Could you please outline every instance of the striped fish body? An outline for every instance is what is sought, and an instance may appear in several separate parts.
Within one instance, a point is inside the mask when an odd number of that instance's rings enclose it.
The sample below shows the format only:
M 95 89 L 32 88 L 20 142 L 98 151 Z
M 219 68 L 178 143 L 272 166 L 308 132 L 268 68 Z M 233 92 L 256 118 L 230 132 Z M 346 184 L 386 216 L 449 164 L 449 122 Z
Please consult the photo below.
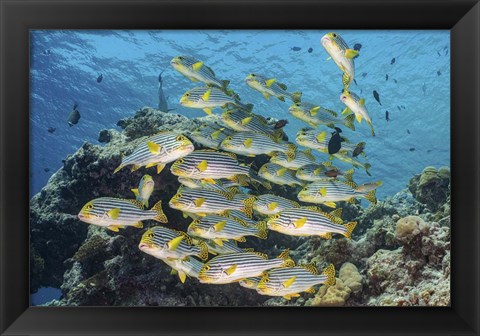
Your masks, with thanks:
M 221 143 L 220 148 L 226 151 L 232 152 L 236 154 L 253 157 L 254 156 L 264 154 L 271 154 L 276 151 L 284 152 L 288 155 L 293 156 L 296 149 L 295 145 L 287 143 L 278 143 L 271 137 L 263 133 L 251 132 L 240 132 L 228 137 Z
M 203 188 L 193 189 L 187 188 L 183 188 L 180 192 L 173 196 L 169 203 L 170 207 L 179 210 L 197 214 L 203 216 L 206 214 L 221 214 L 228 210 L 239 210 L 246 213 L 247 215 L 251 216 L 252 210 L 252 205 L 255 198 L 253 197 L 243 200 L 236 200 L 229 196 L 217 191 L 210 190 Z
M 179 177 L 178 180 L 182 185 L 188 188 L 195 189 L 203 188 L 218 191 L 229 194 L 235 193 L 238 189 L 235 187 L 225 187 L 221 181 L 219 180 L 214 180 L 215 183 L 209 183 L 201 180 L 189 178 L 190 177 Z
M 296 177 L 302 180 L 311 182 L 321 180 L 323 180 L 327 177 L 323 174 L 327 169 L 327 168 L 320 164 L 311 164 L 303 166 L 296 171 Z
M 355 69 L 353 57 L 358 54 L 358 52 L 351 50 L 341 36 L 335 33 L 328 33 L 322 37 L 321 42 L 322 45 L 333 60 L 340 69 L 347 76 L 344 76 L 343 81 L 344 87 L 348 88 L 350 84 L 354 79 L 355 73 Z
M 338 217 L 318 210 L 313 210 L 306 208 L 300 208 L 298 209 L 288 209 L 270 217 L 267 222 L 269 229 L 288 235 L 295 236 L 318 236 L 330 239 L 332 233 L 338 233 L 350 238 L 352 232 L 357 222 L 350 222 L 345 225 L 341 224 L 342 220 Z
M 225 90 L 229 82 L 217 79 L 215 74 L 211 68 L 207 66 L 201 61 L 194 58 L 190 56 L 177 56 L 172 59 L 170 63 L 173 68 L 194 82 L 200 81 L 208 85 L 212 85 Z
M 236 131 L 241 132 L 255 132 L 269 134 L 276 136 L 277 138 L 281 138 L 283 131 L 275 129 L 273 125 L 269 125 L 266 119 L 259 115 L 240 109 L 231 109 L 222 113 L 222 121 L 230 128 Z
M 256 221 L 251 218 L 250 218 L 244 213 L 240 211 L 236 210 L 231 210 L 228 212 L 228 216 L 240 222 L 244 223 L 249 226 L 254 227 L 252 226 L 257 226 L 257 221 Z
M 306 165 L 315 163 L 315 157 L 308 151 L 299 151 L 297 150 L 293 159 L 282 152 L 277 152 L 271 157 L 270 162 L 277 164 L 292 170 L 296 170 Z
M 151 255 L 159 259 L 181 259 L 190 256 L 197 256 L 204 260 L 208 259 L 208 248 L 204 242 L 200 242 L 198 246 L 194 245 L 191 237 L 187 234 L 183 232 L 159 226 L 151 228 L 144 233 L 138 247 L 143 252 Z
M 257 199 L 254 203 L 253 208 L 255 211 L 263 215 L 268 215 L 268 216 L 276 214 L 284 210 L 292 208 L 298 208 L 301 206 L 296 202 L 276 195 L 270 194 L 265 194 L 257 197 Z
M 221 143 L 225 138 L 234 133 L 226 128 L 215 128 L 208 125 L 202 125 L 190 134 L 191 139 L 203 146 L 213 149 L 218 149 Z
M 287 98 L 294 102 L 300 102 L 301 98 L 301 92 L 296 92 L 292 93 L 286 92 L 287 88 L 285 84 L 280 83 L 275 79 L 269 79 L 263 76 L 256 74 L 249 74 L 245 80 L 247 85 L 263 94 L 267 100 L 272 96 L 273 96 L 284 102 L 286 97 Z
M 108 228 L 113 231 L 118 231 L 119 228 L 123 228 L 127 226 L 143 227 L 141 221 L 146 220 L 155 220 L 164 223 L 168 221 L 162 210 L 161 201 L 154 205 L 151 210 L 143 210 L 143 204 L 138 201 L 108 197 L 102 197 L 90 201 L 84 205 L 78 215 L 79 219 L 84 222 Z
M 227 240 L 231 239 L 244 242 L 246 236 L 254 236 L 264 238 L 266 238 L 267 232 L 266 226 L 251 227 L 245 224 L 228 217 L 212 214 L 211 214 L 192 222 L 189 226 L 187 232 L 192 235 L 206 239 L 210 239 L 215 241 L 222 245 L 222 240 Z
M 263 178 L 273 183 L 280 185 L 287 185 L 292 187 L 296 185 L 304 186 L 304 182 L 300 180 L 295 177 L 295 171 L 286 168 L 274 163 L 268 162 L 262 166 L 259 170 L 258 174 Z
M 316 181 L 308 185 L 298 194 L 298 198 L 300 201 L 312 203 L 322 203 L 333 207 L 335 206 L 334 202 L 345 201 L 353 202 L 357 197 L 362 197 L 373 202 L 376 202 L 375 195 L 375 190 L 371 190 L 367 192 L 356 191 L 357 186 L 351 182 L 330 180 L 319 180 L 321 181 Z
M 144 175 L 140 181 L 139 184 L 138 188 L 132 190 L 136 197 L 136 200 L 140 201 L 145 207 L 148 207 L 148 201 L 154 189 L 154 183 L 153 178 L 149 175 Z
M 375 134 L 372 122 L 365 105 L 365 100 L 360 98 L 359 96 L 354 93 L 350 91 L 344 90 L 340 96 L 340 101 L 348 107 L 341 113 L 348 113 L 349 111 L 353 112 L 356 118 L 357 122 L 361 123 L 364 118 L 370 127 L 372 135 L 375 136 Z
M 249 175 L 250 171 L 250 167 L 240 164 L 238 161 L 235 154 L 209 150 L 196 150 L 186 156 L 175 161 L 171 167 L 171 171 L 175 176 L 188 177 L 194 179 L 208 179 L 210 180 L 222 178 L 231 178 L 237 175 Z
M 247 110 L 251 110 L 252 106 L 242 104 L 239 100 L 234 97 L 228 95 L 223 91 L 215 87 L 197 87 L 188 91 L 181 97 L 180 102 L 181 105 L 186 107 L 202 109 L 208 114 L 212 114 L 212 108 L 226 107 L 229 103 L 236 106 Z
M 363 163 L 358 160 L 354 159 L 351 155 L 345 154 L 337 153 L 333 155 L 336 159 L 349 164 L 357 168 L 363 168 L 367 173 L 370 176 L 369 170 L 371 166 L 369 163 Z
M 179 278 L 182 283 L 184 283 L 187 276 L 189 277 L 198 278 L 198 275 L 201 269 L 205 264 L 192 257 L 187 257 L 182 259 L 162 259 L 165 263 L 178 273 Z
M 295 117 L 307 123 L 313 127 L 317 127 L 320 125 L 325 125 L 332 128 L 336 125 L 344 125 L 348 127 L 353 130 L 355 130 L 354 123 L 354 116 L 348 116 L 345 118 L 338 117 L 337 113 L 331 110 L 321 107 L 317 105 L 305 102 L 293 104 L 289 109 L 289 113 Z
M 219 245 L 212 240 L 206 239 L 207 240 L 202 240 L 207 244 L 209 252 L 209 253 L 214 254 L 219 254 L 238 253 L 242 253 L 246 251 L 242 248 L 238 247 L 236 241 L 232 240 L 226 240 L 222 241 L 222 245 Z
M 282 267 L 293 266 L 293 261 L 288 256 L 288 250 L 287 253 L 280 256 L 278 258 L 270 259 L 265 255 L 249 252 L 225 254 L 214 257 L 205 264 L 199 274 L 200 283 L 223 284 L 232 283 L 247 278 L 259 276 L 265 271 L 273 268 Z
M 239 281 L 239 285 L 246 288 L 251 289 L 256 289 L 257 286 L 261 279 L 261 278 L 259 275 L 258 277 L 246 278 Z
M 296 141 L 299 144 L 308 148 L 314 149 L 323 153 L 328 153 L 328 145 L 332 135 L 330 132 L 324 131 L 320 131 L 308 129 L 302 129 L 297 132 Z M 341 148 L 338 153 L 344 154 L 353 153 L 357 145 L 349 143 L 348 139 L 344 138 L 347 141 L 341 142 Z
M 273 296 L 281 296 L 287 299 L 298 296 L 302 292 L 315 292 L 313 286 L 325 283 L 333 284 L 335 280 L 335 270 L 332 271 L 333 265 L 329 266 L 322 274 L 318 274 L 315 268 L 310 265 L 298 266 L 290 268 L 282 268 L 270 270 L 264 274 L 258 283 L 256 289 L 259 294 Z
M 157 165 L 157 174 L 161 171 L 167 163 L 171 162 L 194 151 L 194 147 L 190 140 L 183 135 L 175 132 L 168 131 L 164 131 L 148 138 L 138 145 L 131 154 L 122 159 L 120 166 L 113 172 L 115 173 L 124 167 L 129 165 L 133 165 L 132 171 L 144 166 L 149 167 Z

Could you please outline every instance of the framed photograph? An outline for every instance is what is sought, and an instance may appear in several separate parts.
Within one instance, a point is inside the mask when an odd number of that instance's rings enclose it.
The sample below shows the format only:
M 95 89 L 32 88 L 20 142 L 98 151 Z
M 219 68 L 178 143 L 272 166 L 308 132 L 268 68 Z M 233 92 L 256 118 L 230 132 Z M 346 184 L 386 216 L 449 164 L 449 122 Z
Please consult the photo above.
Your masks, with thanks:
M 1 1 L 1 61 L 1 257 L 0 328 L 2 335 L 172 334 L 194 335 L 305 334 L 398 334 L 479 335 L 479 295 L 479 216 L 480 6 L 476 1 L 453 3 L 444 1 L 374 3 L 337 1 L 261 2 L 73 1 Z

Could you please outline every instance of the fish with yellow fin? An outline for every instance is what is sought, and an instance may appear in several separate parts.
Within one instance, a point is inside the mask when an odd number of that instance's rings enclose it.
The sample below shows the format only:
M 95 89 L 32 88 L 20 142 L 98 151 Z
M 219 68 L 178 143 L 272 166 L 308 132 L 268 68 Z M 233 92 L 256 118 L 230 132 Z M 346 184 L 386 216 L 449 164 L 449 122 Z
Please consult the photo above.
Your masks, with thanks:
M 331 32 L 324 35 L 321 40 L 322 45 L 333 60 L 343 73 L 342 80 L 345 89 L 348 89 L 355 76 L 354 58 L 359 55 L 358 51 L 354 49 L 350 49 L 345 41 L 339 34 L 334 32 Z
M 154 189 L 155 184 L 152 177 L 149 175 L 144 175 L 140 180 L 138 188 L 132 189 L 131 190 L 134 194 L 136 196 L 136 200 L 140 201 L 145 207 L 148 207 L 148 201 Z
M 354 93 L 345 89 L 340 96 L 340 100 L 347 106 L 341 114 L 349 114 L 354 113 L 356 119 L 360 124 L 363 119 L 367 122 L 371 129 L 372 136 L 375 136 L 373 125 L 371 119 L 365 106 L 365 99 L 360 97 Z
M 291 93 L 287 92 L 287 86 L 273 78 L 268 79 L 267 77 L 257 74 L 251 73 L 244 79 L 247 85 L 263 94 L 265 99 L 269 100 L 270 96 L 273 96 L 284 102 L 286 97 L 287 98 L 294 102 L 300 102 L 302 93 L 300 92 L 295 92 Z
M 214 108 L 221 108 L 233 105 L 251 112 L 253 105 L 251 104 L 242 104 L 237 96 L 230 96 L 219 88 L 206 86 L 204 87 L 196 87 L 186 92 L 180 99 L 179 103 L 183 106 L 193 108 L 202 109 L 206 114 L 211 115 Z

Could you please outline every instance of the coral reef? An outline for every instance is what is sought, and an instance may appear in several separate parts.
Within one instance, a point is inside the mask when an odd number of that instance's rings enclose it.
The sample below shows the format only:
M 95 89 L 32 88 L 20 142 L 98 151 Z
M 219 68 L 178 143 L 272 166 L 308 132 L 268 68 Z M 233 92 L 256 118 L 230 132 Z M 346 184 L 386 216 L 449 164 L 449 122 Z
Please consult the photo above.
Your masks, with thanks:
M 103 196 L 133 198 L 131 189 L 136 187 L 141 177 L 147 172 L 153 177 L 156 187 L 151 197 L 152 205 L 159 200 L 169 200 L 178 189 L 178 181 L 169 171 L 169 166 L 158 175 L 153 168 L 132 172 L 126 168 L 113 175 L 113 170 L 120 164 L 122 155 L 128 155 L 143 138 L 161 131 L 181 129 L 186 136 L 201 124 L 219 124 L 218 115 L 193 119 L 144 107 L 131 118 L 123 119 L 117 123 L 123 130 L 101 130 L 99 140 L 103 145 L 83 144 L 77 152 L 67 157 L 62 168 L 53 175 L 43 190 L 31 199 L 31 293 L 43 286 L 60 287 L 63 293 L 60 300 L 51 301 L 48 305 L 183 306 L 212 306 L 305 305 L 339 306 L 392 305 L 400 306 L 419 305 L 450 305 L 450 180 L 448 168 L 436 169 L 429 167 L 411 179 L 406 189 L 391 197 L 365 208 L 357 204 L 342 203 L 344 221 L 358 221 L 352 240 L 336 235 L 328 240 L 317 237 L 292 237 L 269 231 L 269 240 L 249 239 L 248 246 L 276 257 L 286 246 L 291 249 L 291 256 L 300 264 L 315 262 L 320 269 L 332 262 L 337 270 L 337 281 L 333 287 L 320 286 L 316 294 L 302 293 L 300 297 L 288 301 L 280 297 L 261 296 L 256 291 L 233 284 L 220 286 L 200 284 L 197 279 L 187 279 L 183 285 L 166 264 L 138 250 L 138 242 L 144 230 L 130 227 L 117 233 L 80 222 L 77 217 L 79 209 L 89 200 Z M 164 206 L 165 213 L 170 220 L 167 226 L 184 230 L 190 220 L 182 217 L 180 212 Z M 286 195 L 295 193 L 291 187 L 274 186 L 270 193 Z M 245 160 L 257 169 L 268 159 L 265 155 Z M 146 228 L 156 225 L 153 221 L 143 221 Z

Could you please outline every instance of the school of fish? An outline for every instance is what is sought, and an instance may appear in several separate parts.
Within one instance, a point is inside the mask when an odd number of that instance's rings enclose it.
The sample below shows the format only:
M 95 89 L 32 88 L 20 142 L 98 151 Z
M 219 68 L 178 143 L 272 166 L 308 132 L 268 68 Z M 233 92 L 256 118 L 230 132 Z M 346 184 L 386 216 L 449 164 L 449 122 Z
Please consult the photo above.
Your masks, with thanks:
M 334 265 L 328 265 L 320 272 L 314 264 L 299 265 L 290 257 L 288 247 L 272 259 L 262 252 L 238 245 L 248 246 L 248 239 L 268 239 L 269 230 L 290 236 L 319 237 L 330 240 L 334 235 L 350 239 L 358 222 L 342 220 L 342 202 L 356 203 L 357 199 L 364 198 L 371 202 L 376 203 L 375 191 L 382 184 L 380 180 L 358 185 L 353 180 L 353 173 L 360 168 L 369 173 L 370 163 L 359 161 L 359 156 L 365 157 L 366 141 L 352 142 L 340 135 L 338 127 L 345 126 L 352 131 L 356 130 L 355 119 L 359 124 L 363 119 L 370 126 L 371 134 L 375 135 L 372 121 L 365 106 L 365 101 L 350 90 L 351 83 L 355 80 L 354 58 L 359 57 L 359 48 L 350 49 L 344 39 L 332 31 L 321 38 L 320 43 L 341 71 L 342 92 L 339 100 L 346 106 L 341 114 L 320 105 L 305 101 L 300 91 L 286 89 L 287 85 L 270 74 L 249 73 L 244 83 L 268 100 L 273 97 L 283 102 L 290 101 L 293 105 L 284 109 L 310 127 L 298 130 L 296 143 L 287 142 L 283 129 L 288 120 L 272 124 L 260 114 L 254 114 L 254 104 L 242 102 L 240 97 L 229 87 L 230 81 L 218 78 L 214 71 L 202 61 L 190 56 L 175 56 L 170 63 L 173 69 L 194 82 L 196 86 L 184 92 L 179 103 L 185 107 L 201 109 L 210 115 L 218 111 L 220 125 L 202 125 L 188 136 L 182 132 L 164 131 L 143 140 L 126 156 L 112 173 L 116 173 L 129 165 L 133 171 L 155 167 L 157 175 L 169 164 L 170 173 L 178 178 L 179 188 L 170 200 L 160 200 L 149 209 L 149 197 L 155 189 L 154 179 L 146 173 L 132 191 L 132 199 L 121 199 L 108 196 L 92 199 L 83 206 L 78 215 L 81 221 L 103 227 L 115 232 L 130 226 L 143 229 L 143 221 L 152 220 L 159 223 L 145 230 L 138 244 L 139 250 L 165 262 L 183 283 L 190 277 L 207 284 L 226 284 L 235 282 L 262 295 L 279 296 L 289 299 L 300 296 L 302 292 L 313 293 L 318 285 L 332 285 L 336 282 Z M 174 230 L 164 226 L 168 220 L 162 208 L 162 203 L 182 213 L 184 218 L 190 217 L 191 221 L 184 231 Z M 252 168 L 250 157 L 267 155 L 270 160 L 260 167 Z M 288 198 L 271 193 L 272 185 L 289 186 Z M 341 171 L 333 165 L 335 159 L 351 165 L 351 169 Z M 340 139 L 336 152 L 331 154 L 331 141 L 335 138 Z

